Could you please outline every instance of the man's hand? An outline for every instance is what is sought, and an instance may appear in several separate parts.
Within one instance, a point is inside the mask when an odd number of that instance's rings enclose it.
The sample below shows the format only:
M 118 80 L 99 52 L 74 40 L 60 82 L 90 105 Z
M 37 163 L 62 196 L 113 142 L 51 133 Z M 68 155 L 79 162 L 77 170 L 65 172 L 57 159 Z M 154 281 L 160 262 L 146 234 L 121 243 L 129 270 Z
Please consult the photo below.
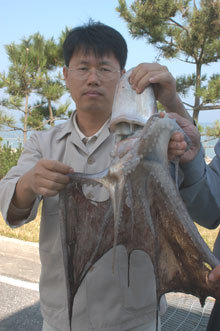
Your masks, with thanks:
M 60 162 L 51 160 L 41 159 L 34 168 L 30 170 L 29 175 L 30 180 L 29 185 L 31 189 L 34 193 L 38 195 L 49 196 L 54 196 L 65 187 L 69 183 L 69 179 L 66 175 L 71 172 L 71 168 Z
M 142 63 L 133 69 L 131 74 L 129 78 L 129 81 L 133 89 L 135 89 L 137 93 L 142 93 L 146 87 L 152 84 L 154 91 L 155 97 L 164 107 L 167 112 L 174 112 L 192 121 L 191 117 L 186 110 L 176 91 L 176 82 L 173 76 L 168 70 L 166 66 L 163 66 L 158 63 Z
M 142 63 L 133 69 L 131 74 L 129 78 L 129 82 L 131 83 L 133 89 L 135 89 L 137 93 L 142 93 L 147 86 L 152 83 L 154 90 L 156 99 L 159 100 L 162 104 L 166 104 L 170 102 L 169 99 L 176 99 L 176 81 L 166 67 L 161 65 L 157 63 Z
M 185 140 L 184 139 L 184 134 L 180 132 L 175 132 L 172 136 L 168 146 L 168 156 L 169 160 L 172 160 L 176 158 L 176 157 L 180 157 L 180 162 L 183 163 L 189 162 L 193 160 L 198 152 L 200 148 L 200 135 L 198 129 L 188 120 L 174 113 L 169 113 L 168 117 L 173 118 L 175 118 L 177 122 L 178 125 L 182 128 L 185 133 L 190 139 L 192 144 L 191 145 L 189 149 L 187 151 L 187 144 Z
M 209 283 L 214 285 L 216 286 L 217 296 L 220 297 L 220 265 L 219 265 L 211 271 L 209 275 L 208 280 Z
M 72 168 L 60 162 L 52 160 L 41 159 L 33 168 L 20 178 L 17 184 L 15 194 L 12 201 L 16 207 L 21 208 L 29 208 L 32 204 L 36 197 L 36 195 L 49 196 L 54 196 L 65 187 L 69 183 L 69 179 L 66 175 L 69 173 L 74 172 Z

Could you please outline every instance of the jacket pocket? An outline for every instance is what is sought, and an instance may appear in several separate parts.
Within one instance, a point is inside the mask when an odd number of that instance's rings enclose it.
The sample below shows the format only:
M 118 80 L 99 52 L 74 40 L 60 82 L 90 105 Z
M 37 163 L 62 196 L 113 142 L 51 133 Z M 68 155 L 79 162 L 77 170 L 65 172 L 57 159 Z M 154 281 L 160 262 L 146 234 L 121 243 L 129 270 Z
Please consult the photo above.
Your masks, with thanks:
M 128 286 L 128 255 L 125 247 L 120 244 L 117 248 L 116 259 L 114 269 L 114 273 L 112 268 L 113 258 L 113 248 L 109 251 L 99 260 L 95 264 L 85 278 L 83 284 L 86 288 L 87 304 L 90 322 L 95 330 L 101 330 L 105 328 L 114 327 L 125 324 L 156 309 L 156 289 L 154 277 L 153 266 L 148 255 L 141 251 L 135 251 L 131 254 L 130 267 L 130 286 Z
M 113 259 L 112 248 L 100 258 L 91 269 L 86 276 L 84 280 L 84 285 L 86 288 L 87 302 L 87 306 L 89 317 L 89 319 L 94 330 L 102 330 L 106 328 L 112 327 L 116 325 L 121 323 L 122 315 L 122 304 L 121 300 L 122 294 L 120 290 L 118 271 L 118 266 L 116 261 L 114 273 L 112 267 Z M 122 246 L 117 246 L 117 254 L 118 256 L 118 251 Z
M 45 252 L 41 250 L 40 253 L 42 267 L 40 279 L 40 298 L 45 310 L 45 306 L 53 310 L 64 310 L 66 306 L 66 295 L 67 291 L 65 282 L 64 271 L 62 263 L 59 263 L 59 256 L 55 255 Z
M 137 250 L 132 252 L 130 258 L 130 266 L 128 269 L 128 258 L 126 250 L 121 250 L 119 258 L 119 273 L 120 283 L 123 299 L 123 305 L 125 310 L 129 311 L 133 311 L 142 310 L 151 311 L 156 309 L 156 286 L 153 266 L 149 256 L 145 252 Z

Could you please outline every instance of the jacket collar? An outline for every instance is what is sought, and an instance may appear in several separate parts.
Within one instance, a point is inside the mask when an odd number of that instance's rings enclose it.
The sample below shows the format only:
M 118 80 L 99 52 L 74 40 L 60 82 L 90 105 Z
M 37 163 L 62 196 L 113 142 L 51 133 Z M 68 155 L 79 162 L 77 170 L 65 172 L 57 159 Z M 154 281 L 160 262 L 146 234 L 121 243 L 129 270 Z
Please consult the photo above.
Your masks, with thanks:
M 74 111 L 73 111 L 69 119 L 65 123 L 60 125 L 60 131 L 58 135 L 57 136 L 56 142 L 57 141 L 59 141 L 65 137 L 66 135 L 71 134 L 74 128 L 73 123 L 73 117 L 76 110 Z
M 77 140 L 81 141 L 79 143 L 82 147 L 83 145 L 83 144 L 75 130 L 73 122 L 73 117 L 76 111 L 76 110 L 72 112 L 72 113 L 69 120 L 68 120 L 63 124 L 60 125 L 60 132 L 58 133 L 56 141 L 58 142 L 59 141 L 63 139 L 66 135 L 71 134 L 71 139 L 73 143 Z M 94 149 L 98 147 L 110 134 L 110 130 L 108 126 L 104 126 L 103 130 L 100 133 L 97 138 L 97 140 L 94 145 Z

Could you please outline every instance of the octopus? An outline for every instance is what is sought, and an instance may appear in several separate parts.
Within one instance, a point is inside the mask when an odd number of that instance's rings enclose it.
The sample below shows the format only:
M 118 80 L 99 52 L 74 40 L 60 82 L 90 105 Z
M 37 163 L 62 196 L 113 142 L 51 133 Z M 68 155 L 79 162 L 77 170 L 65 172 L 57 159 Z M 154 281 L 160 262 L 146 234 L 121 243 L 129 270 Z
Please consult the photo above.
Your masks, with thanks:
M 162 117 L 158 116 L 155 98 L 152 87 L 148 86 L 141 95 L 137 95 L 131 88 L 128 79 L 130 72 L 129 70 L 121 79 L 117 87 L 114 100 L 110 127 L 115 136 L 115 143 L 111 156 L 111 163 L 109 167 L 100 173 L 94 174 L 75 173 L 70 175 L 70 183 L 60 194 L 59 201 L 61 236 L 66 277 L 70 322 L 76 292 L 91 267 L 107 252 L 113 248 L 112 272 L 114 272 L 117 245 L 122 245 L 126 248 L 129 262 L 131 254 L 134 250 L 141 250 L 148 254 L 153 265 L 156 283 L 157 313 L 159 315 L 159 304 L 161 296 L 169 292 L 181 292 L 198 297 L 203 305 L 207 296 L 216 297 L 216 288 L 207 281 L 207 277 L 211 269 L 215 268 L 220 262 L 216 259 L 200 235 L 193 221 L 190 217 L 179 193 L 178 188 L 170 173 L 169 162 L 167 158 L 167 151 L 170 138 L 175 131 L 181 130 L 175 121 L 167 116 Z M 82 188 L 84 184 L 104 186 L 109 193 L 109 200 L 94 203 L 85 197 Z M 129 271 L 128 273 L 128 287 L 129 285 Z

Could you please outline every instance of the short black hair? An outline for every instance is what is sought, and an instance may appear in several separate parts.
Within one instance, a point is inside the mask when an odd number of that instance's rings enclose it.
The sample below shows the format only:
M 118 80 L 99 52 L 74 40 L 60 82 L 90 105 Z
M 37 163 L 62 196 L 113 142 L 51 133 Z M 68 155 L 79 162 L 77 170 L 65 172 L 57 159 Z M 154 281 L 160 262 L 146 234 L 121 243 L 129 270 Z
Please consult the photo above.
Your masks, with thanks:
M 71 30 L 68 34 L 63 44 L 63 53 L 65 64 L 67 67 L 73 54 L 78 52 L 82 50 L 87 54 L 92 52 L 98 57 L 102 57 L 105 55 L 112 53 L 118 61 L 120 66 L 121 70 L 125 67 L 127 56 L 127 45 L 125 40 L 121 34 L 115 29 L 100 22 L 95 22 L 90 20 L 89 23 L 82 26 L 79 26 Z

